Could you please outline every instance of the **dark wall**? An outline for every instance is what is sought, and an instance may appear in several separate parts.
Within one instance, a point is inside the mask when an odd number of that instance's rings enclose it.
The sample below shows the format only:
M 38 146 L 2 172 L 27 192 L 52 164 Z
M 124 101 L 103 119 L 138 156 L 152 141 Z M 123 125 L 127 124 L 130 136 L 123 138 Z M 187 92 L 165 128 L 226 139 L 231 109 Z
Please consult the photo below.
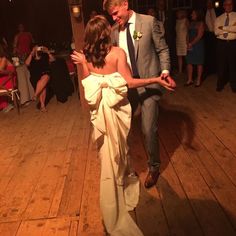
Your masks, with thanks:
M 102 2 L 104 1 L 101 0 L 83 0 L 83 7 L 84 19 L 85 23 L 89 20 L 89 16 L 92 11 L 95 10 L 99 13 L 97 14 L 103 14 L 102 6 Z
M 11 2 L 8 0 L 0 0 L 0 34 L 4 35 L 11 43 L 16 32 L 16 28 L 19 23 L 24 23 L 30 32 L 31 31 L 36 41 L 40 41 L 47 42 L 49 41 L 58 42 L 70 41 L 72 36 L 70 19 L 69 15 L 68 0 L 11 0 Z M 88 21 L 90 12 L 97 9 L 98 13 L 104 14 L 102 8 L 102 4 L 103 0 L 83 0 L 83 11 L 84 15 L 85 23 Z M 206 0 L 193 0 L 193 8 L 205 8 L 205 4 Z M 141 4 L 145 1 L 137 0 L 131 0 L 131 5 L 135 11 L 137 8 L 137 4 Z M 170 7 L 173 0 L 168 0 Z M 152 0 L 154 5 L 158 0 Z M 222 4 L 223 0 L 220 1 Z M 171 14 L 171 11 L 168 12 Z
M 8 0 L 0 0 L 0 22 L 1 34 L 5 35 L 9 41 L 13 40 L 14 34 L 15 36 L 17 25 L 22 22 L 33 35 L 36 41 L 49 41 L 62 42 L 67 40 L 71 41 L 71 26 L 68 7 L 67 0 L 11 0 L 11 2 Z

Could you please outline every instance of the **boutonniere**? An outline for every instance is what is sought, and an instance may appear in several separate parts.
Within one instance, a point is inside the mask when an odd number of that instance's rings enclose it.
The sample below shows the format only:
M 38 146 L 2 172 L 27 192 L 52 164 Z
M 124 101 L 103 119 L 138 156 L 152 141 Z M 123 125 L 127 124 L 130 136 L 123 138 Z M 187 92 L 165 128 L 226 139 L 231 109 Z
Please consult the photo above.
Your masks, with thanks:
M 143 36 L 142 32 L 136 31 L 135 30 L 133 36 L 134 40 L 138 40 Z

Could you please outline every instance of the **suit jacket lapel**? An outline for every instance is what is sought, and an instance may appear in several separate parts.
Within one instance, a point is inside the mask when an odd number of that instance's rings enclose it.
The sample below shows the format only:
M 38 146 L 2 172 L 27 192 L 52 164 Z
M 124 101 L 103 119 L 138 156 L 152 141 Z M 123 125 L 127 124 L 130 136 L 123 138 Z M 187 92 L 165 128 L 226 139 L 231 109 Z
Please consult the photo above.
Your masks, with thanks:
M 119 26 L 120 25 L 116 24 L 112 27 L 112 39 L 113 45 L 119 46 Z M 135 31 L 138 32 L 142 32 L 142 20 L 140 15 L 136 13 L 136 14 Z M 139 47 L 139 40 L 134 40 L 135 54 L 135 59 L 137 60 L 138 53 Z
M 142 32 L 142 24 L 141 17 L 140 15 L 136 13 L 136 16 L 135 29 L 136 32 Z M 135 53 L 135 57 L 137 61 L 138 52 L 139 48 L 139 40 L 135 39 L 137 40 L 134 40 Z

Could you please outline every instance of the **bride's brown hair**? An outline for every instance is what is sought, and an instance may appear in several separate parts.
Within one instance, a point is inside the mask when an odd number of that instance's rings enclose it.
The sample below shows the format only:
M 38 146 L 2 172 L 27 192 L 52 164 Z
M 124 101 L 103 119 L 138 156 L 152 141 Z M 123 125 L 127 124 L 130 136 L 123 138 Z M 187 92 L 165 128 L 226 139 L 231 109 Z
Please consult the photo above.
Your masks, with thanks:
M 100 15 L 98 15 L 89 20 L 89 21 L 86 26 L 85 33 L 85 44 L 83 50 L 83 52 L 85 56 L 87 61 L 91 63 L 94 67 L 101 68 L 105 65 L 105 58 L 108 53 L 112 47 L 110 34 L 111 32 L 111 28 L 109 23 L 105 17 Z

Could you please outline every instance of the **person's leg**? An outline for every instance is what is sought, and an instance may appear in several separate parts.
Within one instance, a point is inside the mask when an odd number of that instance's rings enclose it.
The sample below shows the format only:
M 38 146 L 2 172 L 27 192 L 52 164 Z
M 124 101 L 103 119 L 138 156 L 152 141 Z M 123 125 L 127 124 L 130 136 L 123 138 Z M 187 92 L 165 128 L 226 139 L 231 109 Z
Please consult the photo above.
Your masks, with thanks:
M 45 110 L 46 112 L 45 104 L 46 92 L 46 88 L 44 88 L 40 94 L 39 96 L 40 104 L 40 110 L 44 112 Z
M 219 40 L 218 38 L 217 43 L 217 77 L 218 75 L 217 81 L 217 85 L 216 90 L 219 91 L 223 90 L 224 87 L 228 80 L 227 76 L 226 75 L 226 70 L 228 66 L 227 63 L 227 51 L 226 53 L 227 47 L 227 42 L 222 41 L 224 40 Z
M 209 32 L 207 31 L 205 31 L 204 40 L 205 46 L 204 44 L 205 48 L 205 62 L 204 60 L 205 68 L 205 76 L 207 77 L 209 73 L 208 70 L 209 70 L 210 54 L 210 50 L 209 41 L 210 43 L 209 36 Z
M 141 109 L 142 109 L 142 117 L 141 121 L 142 123 L 142 130 L 144 137 L 144 141 L 148 158 L 149 169 L 152 170 L 150 171 L 159 169 L 160 165 L 159 141 L 158 139 L 157 130 L 157 122 L 159 111 L 158 101 L 154 100 L 153 98 L 149 97 L 143 101 Z
M 212 74 L 216 72 L 216 39 L 215 34 L 211 32 L 210 34 L 209 41 L 209 56 L 208 54 L 209 60 L 209 75 L 210 73 Z
M 157 131 L 157 122 L 159 110 L 158 103 L 158 101 L 153 99 L 154 98 L 148 97 L 150 98 L 145 99 L 142 104 L 142 130 L 144 137 L 144 141 L 148 157 L 148 161 L 149 171 L 144 184 L 146 188 L 149 188 L 155 185 L 157 181 L 160 174 L 159 170 L 160 166 L 160 160 L 159 143 Z
M 182 56 L 178 56 L 178 72 L 181 73 L 182 73 L 183 69 L 183 57 Z
M 228 56 L 229 58 L 229 79 L 231 88 L 233 92 L 236 92 L 236 61 L 235 57 L 236 53 L 236 41 L 229 42 L 230 45 L 229 46 Z
M 193 65 L 192 64 L 188 64 L 187 67 L 187 77 L 188 77 L 186 85 L 191 85 L 193 82 Z
M 46 86 L 49 80 L 49 75 L 46 74 L 42 76 L 37 83 L 36 87 L 35 96 L 36 97 L 40 95 L 40 94 Z
M 195 86 L 197 87 L 200 86 L 200 85 L 202 81 L 203 67 L 203 65 L 197 65 L 197 81 Z

